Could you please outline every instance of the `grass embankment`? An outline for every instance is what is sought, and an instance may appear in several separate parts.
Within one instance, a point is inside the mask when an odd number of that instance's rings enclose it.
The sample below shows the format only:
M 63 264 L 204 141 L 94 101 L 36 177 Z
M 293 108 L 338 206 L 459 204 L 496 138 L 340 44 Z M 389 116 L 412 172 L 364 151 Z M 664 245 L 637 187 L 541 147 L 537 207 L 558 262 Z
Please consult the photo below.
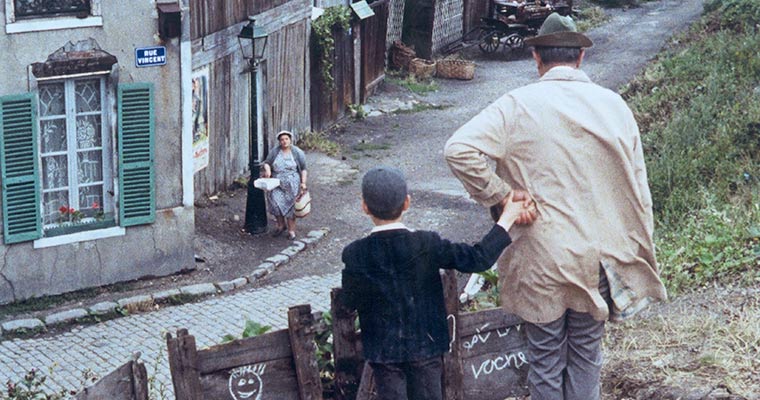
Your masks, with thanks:
M 760 4 L 755 0 L 714 0 L 707 2 L 703 19 L 686 33 L 674 39 L 649 67 L 622 91 L 636 114 L 641 130 L 654 204 L 656 224 L 655 237 L 662 275 L 670 291 L 674 294 L 713 283 L 740 282 L 747 285 L 760 283 L 760 137 L 760 58 L 756 55 L 760 47 Z

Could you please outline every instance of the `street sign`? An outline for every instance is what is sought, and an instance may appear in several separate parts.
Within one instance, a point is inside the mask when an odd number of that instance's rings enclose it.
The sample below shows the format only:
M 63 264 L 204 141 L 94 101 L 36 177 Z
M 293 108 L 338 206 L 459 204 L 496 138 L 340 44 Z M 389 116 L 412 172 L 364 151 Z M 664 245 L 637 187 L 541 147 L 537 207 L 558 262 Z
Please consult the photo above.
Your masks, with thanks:
M 147 67 L 165 65 L 166 63 L 166 48 L 163 46 L 156 46 L 152 47 L 135 48 L 135 63 L 136 67 Z

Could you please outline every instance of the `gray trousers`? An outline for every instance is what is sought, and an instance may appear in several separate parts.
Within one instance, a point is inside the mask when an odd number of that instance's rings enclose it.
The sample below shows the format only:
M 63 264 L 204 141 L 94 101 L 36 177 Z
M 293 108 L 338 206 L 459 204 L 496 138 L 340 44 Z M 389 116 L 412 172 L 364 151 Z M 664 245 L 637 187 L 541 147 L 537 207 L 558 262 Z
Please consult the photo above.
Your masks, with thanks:
M 600 380 L 602 361 L 601 341 L 604 334 L 604 322 L 594 320 L 589 313 L 581 313 L 568 309 L 562 317 L 552 322 L 544 324 L 525 324 L 528 341 L 528 359 L 531 366 L 527 377 L 531 400 L 599 400 L 601 395 Z M 601 272 L 599 291 L 609 304 L 609 288 L 605 274 Z

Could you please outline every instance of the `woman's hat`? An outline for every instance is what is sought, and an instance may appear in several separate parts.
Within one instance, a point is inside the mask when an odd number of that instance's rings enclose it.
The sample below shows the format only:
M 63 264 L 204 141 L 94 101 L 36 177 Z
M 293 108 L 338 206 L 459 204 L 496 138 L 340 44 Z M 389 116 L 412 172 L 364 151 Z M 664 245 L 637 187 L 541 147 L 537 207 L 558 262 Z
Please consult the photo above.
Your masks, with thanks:
M 537 36 L 530 38 L 524 40 L 525 45 L 539 47 L 558 47 L 587 48 L 593 46 L 593 42 L 588 37 L 581 33 L 579 33 L 576 25 L 570 16 L 562 16 L 555 12 L 548 16 L 540 28 Z
M 282 135 L 286 135 L 290 136 L 292 142 L 293 141 L 295 140 L 294 134 L 291 132 L 287 130 L 282 130 L 276 135 L 278 141 Z

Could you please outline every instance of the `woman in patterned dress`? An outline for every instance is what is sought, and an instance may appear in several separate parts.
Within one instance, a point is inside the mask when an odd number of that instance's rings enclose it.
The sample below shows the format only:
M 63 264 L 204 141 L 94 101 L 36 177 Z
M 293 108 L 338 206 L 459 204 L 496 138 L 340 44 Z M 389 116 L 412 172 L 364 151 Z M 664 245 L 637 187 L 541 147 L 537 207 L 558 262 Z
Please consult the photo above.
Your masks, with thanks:
M 304 152 L 293 144 L 294 136 L 292 132 L 282 131 L 277 134 L 279 145 L 272 148 L 263 164 L 263 177 L 267 178 L 272 177 L 277 178 L 281 181 L 278 187 L 268 192 L 269 208 L 270 213 L 276 217 L 277 227 L 272 233 L 273 238 L 279 236 L 287 230 L 289 239 L 294 240 L 296 226 L 294 210 L 296 201 L 307 189 L 307 172 Z

